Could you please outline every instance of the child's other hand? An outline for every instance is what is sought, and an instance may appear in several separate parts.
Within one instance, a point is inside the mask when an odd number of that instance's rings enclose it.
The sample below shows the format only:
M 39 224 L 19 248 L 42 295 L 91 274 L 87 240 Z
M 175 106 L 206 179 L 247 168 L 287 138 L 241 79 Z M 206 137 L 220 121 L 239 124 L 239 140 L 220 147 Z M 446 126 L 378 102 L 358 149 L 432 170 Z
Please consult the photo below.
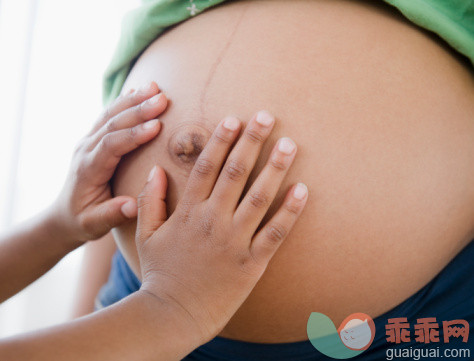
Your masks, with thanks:
M 74 154 L 69 174 L 64 187 L 55 203 L 51 206 L 51 213 L 59 232 L 64 235 L 64 239 L 74 243 L 97 239 L 109 232 L 111 228 L 137 216 L 137 208 L 136 199 L 124 196 L 112 198 L 109 182 L 122 156 L 154 138 L 159 133 L 161 126 L 156 117 L 164 111 L 167 106 L 167 99 L 160 91 L 157 84 L 153 82 L 143 88 L 123 94 L 106 109 L 89 134 L 79 143 Z
M 265 270 L 271 258 L 298 218 L 307 200 L 307 187 L 301 183 L 292 186 L 275 215 L 257 232 L 258 227 L 272 202 L 296 154 L 296 145 L 288 138 L 281 138 L 274 147 L 266 164 L 244 197 L 240 200 L 245 185 L 265 142 L 273 127 L 274 119 L 268 112 L 260 112 L 249 122 L 237 143 L 231 148 L 239 133 L 241 122 L 235 118 L 227 118 L 219 124 L 197 160 L 191 173 L 183 196 L 172 215 L 167 219 L 165 199 L 167 185 L 164 170 L 158 167 L 154 167 L 138 200 L 138 221 L 136 242 L 140 260 L 143 284 L 140 292 L 154 296 L 174 308 L 184 322 L 199 334 L 201 344 L 216 335 L 225 325 L 247 297 Z

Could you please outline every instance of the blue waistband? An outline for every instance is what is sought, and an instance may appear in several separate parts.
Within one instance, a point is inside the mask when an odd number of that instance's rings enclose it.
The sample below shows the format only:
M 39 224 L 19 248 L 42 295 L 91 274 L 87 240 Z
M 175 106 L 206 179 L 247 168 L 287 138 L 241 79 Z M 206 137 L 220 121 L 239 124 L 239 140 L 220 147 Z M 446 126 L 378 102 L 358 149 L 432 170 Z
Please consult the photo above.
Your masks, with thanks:
M 286 361 L 290 360 L 307 361 L 313 361 L 318 360 L 315 349 L 309 341 L 305 341 L 289 343 L 270 344 L 252 343 L 228 339 L 220 337 L 217 337 L 194 351 L 183 360 L 189 361 L 193 360 L 200 361 L 244 361 L 252 361 L 256 360 L 261 361 Z
M 386 342 L 385 326 L 389 318 L 406 317 L 413 323 L 417 318 L 430 317 L 436 317 L 438 322 L 460 319 L 468 321 L 472 330 L 474 326 L 474 241 L 471 241 L 435 278 L 408 299 L 384 314 L 374 319 L 375 326 L 377 331 L 373 342 L 369 349 L 351 360 L 381 361 L 386 359 L 386 347 L 401 348 L 438 347 L 442 350 L 446 348 L 460 348 L 469 349 L 471 354 L 470 359 L 474 359 L 474 334 L 470 338 L 466 344 L 455 338 L 449 343 L 430 344 L 426 345 L 413 342 L 394 345 Z M 331 360 L 315 349 L 309 341 L 274 344 L 251 343 L 217 337 L 194 351 L 183 360 L 190 361 L 265 361 L 269 360 L 278 361 L 308 361 Z M 98 297 L 101 305 L 106 306 L 116 302 L 139 289 L 140 283 L 129 267 L 121 254 L 117 252 L 114 257 L 111 272 L 108 283 L 103 287 Z M 440 328 L 440 340 L 444 339 Z M 415 332 L 411 327 L 411 333 Z M 397 361 L 401 358 L 393 358 Z M 463 360 L 461 357 L 455 360 Z M 405 358 L 411 360 L 414 358 Z

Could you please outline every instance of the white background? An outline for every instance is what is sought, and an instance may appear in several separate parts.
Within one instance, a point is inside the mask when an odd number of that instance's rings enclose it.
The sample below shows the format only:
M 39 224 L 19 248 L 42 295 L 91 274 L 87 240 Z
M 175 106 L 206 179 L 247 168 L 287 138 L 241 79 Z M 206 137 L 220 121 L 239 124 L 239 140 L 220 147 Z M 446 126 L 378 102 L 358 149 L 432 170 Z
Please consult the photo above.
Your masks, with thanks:
M 110 60 L 119 35 L 121 19 L 124 13 L 137 5 L 138 0 L 0 0 L 0 232 L 39 212 L 54 200 L 64 181 L 74 145 L 88 130 L 102 109 L 101 94 L 103 72 Z M 0 337 L 14 334 L 68 320 L 71 310 L 83 250 L 78 250 L 65 258 L 48 274 L 16 296 L 0 305 Z

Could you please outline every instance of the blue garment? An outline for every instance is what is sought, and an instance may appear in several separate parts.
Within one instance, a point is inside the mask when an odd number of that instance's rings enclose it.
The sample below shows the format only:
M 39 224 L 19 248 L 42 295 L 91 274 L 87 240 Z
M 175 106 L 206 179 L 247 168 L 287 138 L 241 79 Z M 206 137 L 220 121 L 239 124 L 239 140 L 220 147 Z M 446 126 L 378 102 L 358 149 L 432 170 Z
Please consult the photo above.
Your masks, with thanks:
M 421 289 L 409 298 L 391 310 L 374 319 L 376 330 L 375 338 L 371 346 L 365 352 L 350 360 L 357 360 L 376 361 L 387 360 L 387 349 L 406 349 L 427 348 L 434 349 L 439 347 L 441 356 L 446 349 L 458 350 L 465 349 L 470 350 L 470 357 L 457 357 L 452 360 L 474 360 L 474 287 L 474 241 L 471 241 L 437 276 Z M 309 341 L 275 344 L 268 344 L 250 343 L 217 337 L 191 353 L 183 360 L 192 361 L 309 361 L 332 360 L 315 349 Z M 139 289 L 140 283 L 129 267 L 121 254 L 117 252 L 114 257 L 110 276 L 108 282 L 100 291 L 97 304 L 104 307 L 116 302 Z M 414 326 L 417 318 L 435 317 L 439 326 L 439 334 L 440 342 L 426 344 L 415 342 Z M 387 342 L 385 328 L 390 318 L 407 317 L 411 326 L 410 330 L 411 342 L 396 344 Z M 460 319 L 468 321 L 470 326 L 470 336 L 467 343 L 462 342 L 461 338 L 451 338 L 449 343 L 443 343 L 443 335 L 442 322 Z M 394 357 L 393 360 L 414 360 L 414 357 Z M 439 358 L 420 358 L 420 360 L 435 360 Z
M 106 307 L 121 300 L 139 289 L 141 285 L 139 280 L 130 268 L 120 252 L 118 250 L 114 255 L 112 260 L 111 271 L 107 282 L 101 289 L 95 301 L 95 306 L 96 310 Z

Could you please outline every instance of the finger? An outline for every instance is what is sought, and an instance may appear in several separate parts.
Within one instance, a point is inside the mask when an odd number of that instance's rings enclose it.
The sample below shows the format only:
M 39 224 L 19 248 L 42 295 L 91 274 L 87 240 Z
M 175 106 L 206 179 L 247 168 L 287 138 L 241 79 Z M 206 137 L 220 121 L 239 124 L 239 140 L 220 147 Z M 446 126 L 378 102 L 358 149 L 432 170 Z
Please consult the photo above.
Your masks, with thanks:
M 102 114 L 89 133 L 89 136 L 95 133 L 108 121 L 114 116 L 131 107 L 139 104 L 148 99 L 159 92 L 159 88 L 155 82 L 151 82 L 135 90 L 131 89 L 125 93 L 120 95 L 116 100 L 106 107 Z
M 282 205 L 276 213 L 258 233 L 253 238 L 250 248 L 252 255 L 258 264 L 266 266 L 290 231 L 303 210 L 307 200 L 308 191 L 306 185 L 298 182 L 287 194 Z
M 138 209 L 137 232 L 137 238 L 136 236 L 137 245 L 146 241 L 167 219 L 166 202 L 167 179 L 165 171 L 160 166 L 154 166 L 149 175 L 147 182 L 138 198 Z
M 250 173 L 254 166 L 264 143 L 273 128 L 274 118 L 271 114 L 265 111 L 260 111 L 247 125 L 242 135 L 230 153 L 217 180 L 214 188 L 210 197 L 215 199 L 221 207 L 234 209 L 238 202 Z
M 296 145 L 291 139 L 286 137 L 278 140 L 270 155 L 269 159 L 261 172 L 258 176 L 237 208 L 234 217 L 237 224 L 241 225 L 243 231 L 248 231 L 252 236 L 268 210 L 276 195 L 286 174 L 294 159 L 296 154 Z
M 241 125 L 241 121 L 234 117 L 228 117 L 221 121 L 217 126 L 203 150 L 196 161 L 189 177 L 185 191 L 182 199 L 188 201 L 199 201 L 207 198 L 211 192 L 226 157 L 239 132 Z
M 92 138 L 91 147 L 94 147 L 103 137 L 112 132 L 133 127 L 144 122 L 157 117 L 159 115 L 166 109 L 168 101 L 163 93 L 159 93 L 137 105 L 129 108 L 121 112 L 106 122 L 97 132 Z
M 137 207 L 136 200 L 133 198 L 125 196 L 118 196 L 95 206 L 86 212 L 82 217 L 82 222 L 90 237 L 90 240 L 99 238 L 108 233 L 111 229 L 120 225 L 136 217 L 137 215 Z
M 132 151 L 156 137 L 161 129 L 161 124 L 156 118 L 147 122 L 134 127 L 117 131 L 106 135 L 102 139 L 95 149 L 90 154 L 91 159 L 88 171 L 94 179 L 97 184 L 102 184 L 109 181 L 113 174 L 122 156 Z

